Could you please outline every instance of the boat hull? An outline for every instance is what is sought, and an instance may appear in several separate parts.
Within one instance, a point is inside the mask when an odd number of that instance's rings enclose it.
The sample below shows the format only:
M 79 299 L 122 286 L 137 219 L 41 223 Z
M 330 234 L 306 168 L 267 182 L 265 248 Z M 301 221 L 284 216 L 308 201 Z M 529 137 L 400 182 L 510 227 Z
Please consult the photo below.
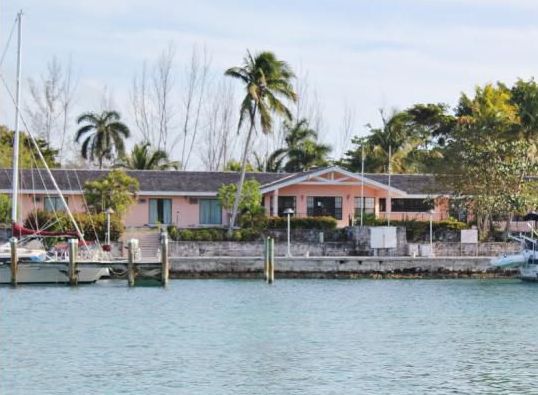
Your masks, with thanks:
M 39 262 L 37 263 L 21 263 L 18 265 L 17 280 L 17 284 L 56 284 L 69 283 L 69 279 L 67 273 L 68 268 L 67 264 Z M 77 269 L 78 283 L 93 283 L 101 278 L 109 275 L 109 268 L 96 265 L 77 264 Z M 10 284 L 11 280 L 11 272 L 9 264 L 2 264 L 0 267 L 0 284 Z

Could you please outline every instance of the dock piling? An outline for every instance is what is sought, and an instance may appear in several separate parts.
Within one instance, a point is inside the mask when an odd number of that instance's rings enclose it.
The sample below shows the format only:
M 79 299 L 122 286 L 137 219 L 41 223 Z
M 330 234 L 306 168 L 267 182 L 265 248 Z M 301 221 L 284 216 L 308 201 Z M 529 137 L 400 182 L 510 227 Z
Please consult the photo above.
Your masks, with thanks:
M 16 287 L 17 283 L 18 261 L 17 248 L 17 238 L 13 237 L 8 241 L 10 242 L 11 256 L 11 261 L 10 265 L 11 273 L 11 285 Z
M 268 261 L 267 278 L 267 282 L 270 284 L 274 282 L 274 239 L 272 238 L 268 238 L 268 243 L 267 241 L 268 247 Z
M 264 262 L 263 271 L 264 281 L 267 281 L 268 277 L 269 257 L 269 241 L 270 237 L 268 237 L 264 239 L 264 247 L 263 251 L 264 255 Z
M 128 242 L 128 258 L 127 269 L 128 285 L 131 287 L 135 285 L 135 261 L 136 251 L 138 248 L 138 239 L 130 239 Z
M 78 244 L 78 239 L 68 239 L 68 251 L 69 257 L 68 270 L 68 274 L 69 284 L 72 286 L 76 286 L 78 283 L 78 275 L 76 267 L 77 266 Z
M 169 250 L 168 235 L 164 231 L 161 235 L 161 281 L 163 286 L 167 285 L 169 278 Z

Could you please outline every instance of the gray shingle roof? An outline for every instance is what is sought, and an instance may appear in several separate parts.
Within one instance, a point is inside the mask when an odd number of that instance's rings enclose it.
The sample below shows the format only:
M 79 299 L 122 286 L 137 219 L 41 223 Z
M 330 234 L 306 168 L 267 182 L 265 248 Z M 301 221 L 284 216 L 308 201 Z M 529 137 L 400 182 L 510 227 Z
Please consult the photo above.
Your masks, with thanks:
M 186 192 L 215 193 L 221 185 L 238 182 L 239 173 L 233 172 L 174 171 L 159 171 L 137 170 L 135 171 L 126 171 L 129 175 L 139 180 L 141 192 L 164 192 L 181 194 Z M 438 184 L 433 175 L 425 174 L 392 174 L 391 179 L 391 185 L 409 194 L 445 194 L 450 193 L 447 188 Z M 61 190 L 66 191 L 81 191 L 85 182 L 99 178 L 107 174 L 110 170 L 91 170 L 53 169 L 52 173 Z M 30 190 L 54 190 L 52 182 L 44 170 L 32 169 L 34 170 L 21 170 L 20 188 Z M 289 181 L 311 173 L 317 172 L 321 169 L 315 169 L 302 173 L 247 173 L 246 179 L 256 179 L 264 187 L 284 181 Z M 0 190 L 11 190 L 11 169 L 0 169 Z M 388 174 L 365 174 L 365 176 L 384 185 L 388 185 Z
M 450 194 L 451 192 L 448 187 L 442 185 L 436 180 L 434 175 L 430 174 L 391 174 L 391 186 L 397 189 L 399 189 L 409 194 Z M 369 173 L 364 175 L 366 177 L 388 186 L 388 174 L 379 174 Z
M 137 179 L 140 184 L 139 191 L 154 192 L 160 191 L 173 192 L 216 192 L 221 185 L 238 182 L 239 173 L 233 172 L 160 171 L 137 170 L 139 171 L 126 171 L 129 175 Z M 85 182 L 99 178 L 107 174 L 109 170 L 81 170 L 53 169 L 52 173 L 61 190 L 80 191 Z M 37 190 L 53 190 L 53 184 L 44 170 L 21 170 L 20 183 L 20 189 Z M 290 175 L 283 173 L 247 173 L 246 179 L 256 179 L 262 185 L 276 181 Z M 0 189 L 5 190 L 11 189 L 11 169 L 0 169 Z

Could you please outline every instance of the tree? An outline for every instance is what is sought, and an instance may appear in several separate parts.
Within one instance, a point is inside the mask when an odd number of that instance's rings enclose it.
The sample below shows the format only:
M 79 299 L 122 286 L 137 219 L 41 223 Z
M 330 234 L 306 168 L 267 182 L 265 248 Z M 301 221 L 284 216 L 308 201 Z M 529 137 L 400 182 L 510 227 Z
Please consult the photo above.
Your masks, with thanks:
M 42 75 L 39 81 L 30 78 L 28 82 L 30 93 L 31 103 L 26 110 L 29 116 L 32 128 L 37 135 L 49 144 L 59 147 L 59 158 L 62 163 L 65 158 L 65 154 L 68 149 L 65 145 L 67 132 L 71 118 L 71 112 L 76 92 L 76 83 L 73 79 L 72 63 L 70 58 L 65 65 L 55 56 L 47 63 L 47 68 L 46 73 Z
M 0 194 L 0 223 L 3 224 L 10 224 L 11 222 L 11 199 L 8 195 L 4 194 Z
M 308 170 L 314 167 L 322 166 L 326 166 L 328 162 L 327 156 L 331 150 L 330 146 L 318 142 L 318 133 L 314 129 L 310 128 L 307 120 L 303 119 L 293 124 L 286 121 L 284 125 L 286 131 L 285 136 L 285 141 L 286 147 L 275 150 L 268 158 L 266 166 L 268 171 L 278 171 L 283 168 L 286 172 L 299 172 Z M 283 165 L 284 160 L 288 161 Z
M 178 161 L 170 161 L 165 151 L 152 149 L 149 142 L 139 144 L 135 144 L 129 156 L 121 158 L 115 166 L 116 167 L 135 170 L 177 170 L 181 167 Z
M 265 209 L 261 204 L 262 196 L 259 182 L 253 178 L 244 182 L 243 189 L 241 193 L 238 208 L 240 215 L 240 222 L 242 227 L 246 225 L 252 228 L 257 228 L 257 222 L 263 223 L 262 219 L 265 215 Z M 236 183 L 222 185 L 219 189 L 218 196 L 222 207 L 229 212 L 233 209 L 236 197 L 237 187 Z
M 35 146 L 30 137 L 25 133 L 20 133 L 20 140 L 19 165 L 21 168 L 42 167 L 43 165 L 40 160 Z M 13 144 L 14 132 L 8 129 L 4 126 L 0 126 L 0 168 L 11 168 L 12 166 Z M 61 166 L 57 160 L 58 150 L 51 148 L 50 146 L 44 139 L 36 138 L 35 141 L 48 166 L 52 168 Z
M 129 128 L 125 124 L 120 121 L 120 114 L 115 111 L 104 111 L 100 114 L 94 113 L 86 113 L 81 115 L 77 120 L 77 124 L 85 124 L 78 129 L 75 140 L 77 143 L 84 138 L 81 148 L 81 153 L 84 159 L 88 159 L 92 161 L 97 160 L 100 169 L 102 169 L 104 159 L 112 160 L 116 157 L 120 157 L 124 155 L 124 139 L 130 136 Z
M 139 186 L 138 180 L 127 175 L 124 171 L 118 170 L 112 170 L 105 176 L 93 181 L 86 182 L 84 186 L 84 194 L 89 207 L 97 213 L 103 213 L 109 208 L 113 209 L 116 214 L 121 217 L 134 202 L 135 194 L 137 193 Z
M 530 149 L 531 144 L 524 139 L 514 140 L 514 131 L 520 127 L 520 120 L 516 106 L 512 102 L 510 90 L 502 84 L 488 84 L 483 87 L 476 87 L 473 98 L 462 94 L 456 113 L 456 125 L 450 133 L 442 152 L 444 157 L 442 169 L 437 169 L 437 176 L 442 182 L 451 187 L 455 194 L 463 197 L 466 205 L 472 212 L 476 219 L 479 230 L 484 239 L 492 229 L 492 222 L 495 217 L 507 216 L 507 230 L 513 213 L 521 213 L 535 204 L 536 186 L 534 182 L 529 182 L 528 177 L 537 173 L 538 162 Z
M 243 66 L 229 68 L 224 74 L 239 80 L 244 84 L 246 94 L 240 106 L 240 115 L 238 129 L 242 127 L 244 120 L 248 120 L 249 126 L 241 161 L 241 171 L 230 221 L 228 233 L 231 234 L 237 217 L 240 199 L 243 187 L 251 138 L 258 120 L 261 127 L 262 132 L 266 134 L 272 130 L 273 120 L 273 113 L 289 120 L 292 118 L 291 112 L 280 99 L 285 99 L 296 102 L 297 96 L 291 84 L 294 74 L 289 65 L 275 56 L 272 52 L 262 52 L 254 56 L 248 51 Z

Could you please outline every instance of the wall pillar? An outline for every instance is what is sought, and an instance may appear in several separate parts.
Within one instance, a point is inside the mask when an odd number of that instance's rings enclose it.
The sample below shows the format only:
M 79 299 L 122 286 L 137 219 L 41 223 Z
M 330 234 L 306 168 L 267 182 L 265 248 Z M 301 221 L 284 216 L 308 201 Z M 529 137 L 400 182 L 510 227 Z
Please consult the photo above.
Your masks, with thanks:
M 273 205 L 273 216 L 278 216 L 278 189 L 274 191 L 272 195 L 273 199 L 272 203 Z

